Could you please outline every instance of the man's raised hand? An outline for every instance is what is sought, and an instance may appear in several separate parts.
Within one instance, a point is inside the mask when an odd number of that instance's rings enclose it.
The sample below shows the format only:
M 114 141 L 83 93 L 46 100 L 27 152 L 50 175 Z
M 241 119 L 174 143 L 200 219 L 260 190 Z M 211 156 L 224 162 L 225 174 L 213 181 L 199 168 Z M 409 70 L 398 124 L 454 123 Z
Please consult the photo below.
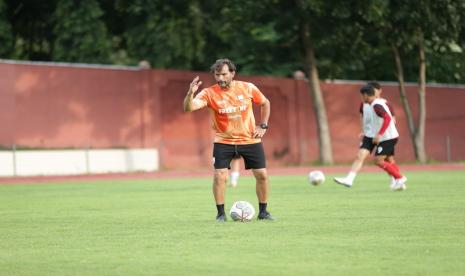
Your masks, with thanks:
M 198 89 L 202 83 L 202 81 L 199 81 L 199 76 L 196 76 L 190 84 L 189 92 L 187 93 L 191 94 L 195 93 Z

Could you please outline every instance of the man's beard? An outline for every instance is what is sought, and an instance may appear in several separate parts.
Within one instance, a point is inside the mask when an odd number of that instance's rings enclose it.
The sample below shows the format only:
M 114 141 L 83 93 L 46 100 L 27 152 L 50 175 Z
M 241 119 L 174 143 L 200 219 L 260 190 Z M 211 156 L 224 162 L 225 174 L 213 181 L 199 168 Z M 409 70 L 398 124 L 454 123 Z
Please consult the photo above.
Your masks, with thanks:
M 228 88 L 230 85 L 231 84 L 225 81 L 219 81 L 217 82 L 220 87 L 223 88 Z

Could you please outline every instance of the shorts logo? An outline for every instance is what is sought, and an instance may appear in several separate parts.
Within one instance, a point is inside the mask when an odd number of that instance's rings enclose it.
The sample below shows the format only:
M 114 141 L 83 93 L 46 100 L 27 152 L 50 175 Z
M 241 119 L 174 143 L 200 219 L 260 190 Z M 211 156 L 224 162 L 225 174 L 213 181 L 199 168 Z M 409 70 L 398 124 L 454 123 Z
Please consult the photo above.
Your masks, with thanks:
M 213 157 L 212 159 L 212 163 L 214 166 L 215 162 L 215 157 Z
M 377 150 L 378 154 L 382 152 L 383 148 L 379 146 L 378 145 Z

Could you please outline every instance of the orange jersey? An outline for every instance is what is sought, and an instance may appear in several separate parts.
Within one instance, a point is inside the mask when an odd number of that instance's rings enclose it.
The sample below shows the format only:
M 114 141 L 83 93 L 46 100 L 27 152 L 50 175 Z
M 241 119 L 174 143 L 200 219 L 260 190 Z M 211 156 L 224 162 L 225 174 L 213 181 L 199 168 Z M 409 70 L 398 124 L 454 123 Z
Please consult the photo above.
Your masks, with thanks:
M 252 103 L 259 104 L 263 104 L 267 99 L 253 83 L 232 80 L 229 90 L 224 90 L 217 84 L 204 89 L 194 97 L 193 104 L 194 108 L 197 109 L 208 106 L 212 114 L 212 125 L 215 132 L 215 143 L 232 144 L 251 144 L 258 143 L 262 140 L 259 138 L 253 138 L 253 134 L 255 130 L 255 120 L 253 112 Z

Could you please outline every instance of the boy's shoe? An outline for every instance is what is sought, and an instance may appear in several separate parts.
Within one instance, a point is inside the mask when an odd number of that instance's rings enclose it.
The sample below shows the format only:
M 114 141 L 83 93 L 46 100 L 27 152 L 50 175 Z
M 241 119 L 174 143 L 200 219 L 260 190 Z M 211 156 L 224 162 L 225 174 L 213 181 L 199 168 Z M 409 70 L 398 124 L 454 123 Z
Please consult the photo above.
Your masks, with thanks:
M 218 214 L 216 217 L 216 222 L 226 222 L 227 220 L 226 216 L 223 212 L 223 214 Z
M 395 191 L 401 191 L 406 189 L 407 188 L 405 183 L 407 182 L 407 178 L 404 176 L 401 178 L 396 180 L 395 186 L 394 184 L 391 188 L 391 189 Z
M 277 220 L 268 212 L 267 211 L 259 213 L 258 217 L 256 218 L 259 220 L 266 220 L 273 221 Z
M 395 178 L 391 176 L 390 187 L 391 189 L 395 189 L 393 188 L 395 187 L 397 182 Z
M 338 184 L 342 185 L 348 188 L 351 188 L 352 186 L 352 182 L 348 181 L 346 178 L 340 177 L 334 177 L 334 181 Z
M 402 191 L 407 189 L 407 188 L 406 184 L 404 184 L 398 187 L 396 187 L 396 191 Z

